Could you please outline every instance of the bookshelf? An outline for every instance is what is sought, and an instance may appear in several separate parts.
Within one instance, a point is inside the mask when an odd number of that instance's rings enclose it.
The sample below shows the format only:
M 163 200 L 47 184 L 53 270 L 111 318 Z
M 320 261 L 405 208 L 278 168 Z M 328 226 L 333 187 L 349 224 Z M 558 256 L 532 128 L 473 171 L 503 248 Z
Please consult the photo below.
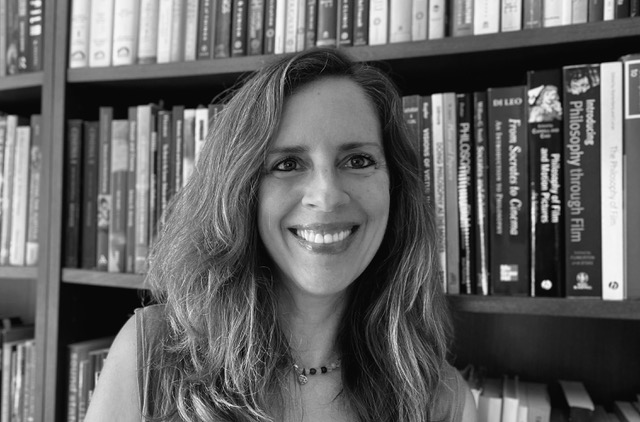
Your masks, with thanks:
M 0 297 L 17 299 L 19 311 L 36 324 L 37 358 L 37 414 L 43 422 L 58 422 L 65 419 L 67 366 L 66 345 L 72 342 L 116 333 L 135 308 L 145 303 L 143 275 L 115 274 L 62 267 L 63 213 L 63 158 L 66 120 L 70 118 L 96 119 L 99 105 L 113 105 L 117 114 L 124 115 L 127 106 L 163 99 L 166 106 L 207 104 L 211 99 L 272 58 L 266 55 L 208 61 L 95 68 L 67 69 L 68 36 L 70 0 L 50 0 L 46 2 L 45 27 L 44 71 L 0 78 L 0 110 L 27 114 L 39 112 L 43 114 L 43 132 L 49 134 L 44 146 L 44 176 L 41 188 L 40 257 L 38 266 L 32 268 L 0 267 Z M 561 378 L 583 380 L 596 401 L 610 404 L 616 399 L 628 399 L 640 391 L 640 336 L 640 301 L 611 302 L 592 300 L 462 296 L 448 296 L 454 315 L 457 336 L 452 356 L 457 364 L 475 363 L 496 372 L 519 374 L 521 378 L 545 382 Z M 374 62 L 392 74 L 404 94 L 428 94 L 433 92 L 478 90 L 488 87 L 524 83 L 525 71 L 579 63 L 613 60 L 624 54 L 640 51 L 640 17 L 619 20 L 504 33 L 375 46 L 354 47 L 347 49 L 355 59 Z M 640 222 L 629 220 L 629 233 L 640 234 Z

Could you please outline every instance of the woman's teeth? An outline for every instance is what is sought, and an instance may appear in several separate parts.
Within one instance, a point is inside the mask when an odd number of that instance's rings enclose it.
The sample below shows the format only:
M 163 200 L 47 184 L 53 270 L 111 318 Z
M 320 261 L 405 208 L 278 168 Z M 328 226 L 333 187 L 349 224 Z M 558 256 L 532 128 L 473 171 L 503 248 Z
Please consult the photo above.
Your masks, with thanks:
M 333 233 L 324 233 L 318 232 L 311 230 L 297 230 L 297 235 L 302 238 L 306 241 L 311 243 L 324 244 L 329 244 L 338 242 L 343 240 L 351 234 L 351 230 L 344 230 L 339 232 Z

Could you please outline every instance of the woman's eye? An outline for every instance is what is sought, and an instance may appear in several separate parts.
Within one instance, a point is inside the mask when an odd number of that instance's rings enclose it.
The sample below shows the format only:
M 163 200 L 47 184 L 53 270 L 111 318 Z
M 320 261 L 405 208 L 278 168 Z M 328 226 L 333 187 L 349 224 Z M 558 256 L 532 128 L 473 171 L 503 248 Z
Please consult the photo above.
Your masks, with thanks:
M 375 162 L 372 158 L 365 155 L 355 155 L 350 157 L 349 157 L 346 163 L 347 167 L 355 169 L 360 169 L 369 167 L 375 164 Z
M 289 172 L 297 169 L 298 168 L 298 164 L 294 159 L 288 158 L 277 163 L 273 168 L 273 170 L 280 171 Z

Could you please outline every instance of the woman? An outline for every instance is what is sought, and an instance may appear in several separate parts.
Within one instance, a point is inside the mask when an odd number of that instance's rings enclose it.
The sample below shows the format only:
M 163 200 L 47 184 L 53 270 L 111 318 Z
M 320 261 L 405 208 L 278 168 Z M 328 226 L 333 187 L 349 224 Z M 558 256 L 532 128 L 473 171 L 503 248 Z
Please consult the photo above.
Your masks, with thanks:
M 158 304 L 138 311 L 116 337 L 91 403 L 86 420 L 155 420 L 212 421 L 393 421 L 475 420 L 475 405 L 466 384 L 446 361 L 449 318 L 437 273 L 434 228 L 423 193 L 416 150 L 404 132 L 399 95 L 390 80 L 374 67 L 350 62 L 339 50 L 312 50 L 293 56 L 286 56 L 260 70 L 231 98 L 209 135 L 192 178 L 175 200 L 164 231 L 152 254 L 148 278 Z

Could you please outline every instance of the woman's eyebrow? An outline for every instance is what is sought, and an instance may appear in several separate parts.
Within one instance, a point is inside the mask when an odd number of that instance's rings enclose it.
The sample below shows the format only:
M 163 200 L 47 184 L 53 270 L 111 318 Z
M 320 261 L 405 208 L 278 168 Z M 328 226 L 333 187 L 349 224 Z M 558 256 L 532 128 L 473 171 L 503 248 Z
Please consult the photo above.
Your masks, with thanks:
M 365 147 L 371 147 L 375 148 L 379 150 L 383 150 L 382 149 L 381 145 L 377 142 L 351 142 L 340 145 L 340 151 L 348 151 Z
M 308 151 L 308 148 L 305 146 L 285 146 L 283 147 L 276 147 L 272 148 L 269 150 L 267 155 L 271 155 L 292 154 L 300 154 Z

